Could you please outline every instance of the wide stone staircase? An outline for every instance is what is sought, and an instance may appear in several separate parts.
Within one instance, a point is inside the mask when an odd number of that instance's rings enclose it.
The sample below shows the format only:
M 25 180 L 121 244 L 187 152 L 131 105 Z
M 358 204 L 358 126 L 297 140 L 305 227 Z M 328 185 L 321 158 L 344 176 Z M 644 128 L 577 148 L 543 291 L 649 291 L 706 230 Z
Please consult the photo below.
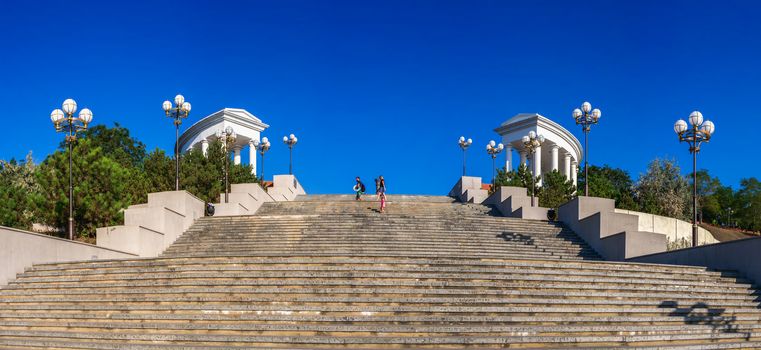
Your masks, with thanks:
M 640 349 L 761 349 L 761 311 L 757 289 L 732 272 L 681 266 L 604 262 L 576 234 L 559 224 L 499 217 L 487 206 L 454 203 L 447 197 L 390 196 L 386 214 L 377 212 L 377 202 L 355 202 L 351 196 L 303 196 L 292 202 L 265 203 L 255 216 L 202 218 L 158 258 L 93 261 L 36 265 L 0 291 L 0 349 L 35 348 L 68 349 L 246 349 L 256 347 L 279 348 L 499 348 L 605 349 L 621 347 Z

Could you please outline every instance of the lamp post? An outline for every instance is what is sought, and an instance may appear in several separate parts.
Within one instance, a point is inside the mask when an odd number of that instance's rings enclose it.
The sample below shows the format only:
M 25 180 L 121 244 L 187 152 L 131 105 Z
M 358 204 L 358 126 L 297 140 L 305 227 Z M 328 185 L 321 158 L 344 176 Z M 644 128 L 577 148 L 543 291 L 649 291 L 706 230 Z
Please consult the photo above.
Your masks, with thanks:
M 225 156 L 224 175 L 225 199 L 225 203 L 228 203 L 229 191 L 228 179 L 229 169 L 229 156 L 228 151 L 231 145 L 234 145 L 237 136 L 232 127 L 228 126 L 223 130 L 218 130 L 216 133 L 217 138 L 219 139 L 222 144 Z
M 468 138 L 467 141 L 464 136 L 461 136 L 458 141 L 459 145 L 463 152 L 463 176 L 466 176 L 466 151 L 468 147 L 472 144 L 472 139 Z
M 294 134 L 290 134 L 290 136 L 284 136 L 283 138 L 283 142 L 288 146 L 290 155 L 289 162 L 289 174 L 293 175 L 292 160 L 293 160 L 292 153 L 293 148 L 297 142 L 298 141 L 295 135 Z
M 162 107 L 165 112 L 166 116 L 172 118 L 176 129 L 175 151 L 176 167 L 175 190 L 179 191 L 180 158 L 178 141 L 179 133 L 179 127 L 182 122 L 182 119 L 187 118 L 191 110 L 191 104 L 185 101 L 184 95 L 179 94 L 174 97 L 175 106 L 173 106 L 171 102 L 167 100 L 163 102 Z
M 486 147 L 487 152 L 492 159 L 493 171 L 492 185 L 492 189 L 494 188 L 496 179 L 496 171 L 495 160 L 498 154 L 504 149 L 504 145 L 500 142 L 497 146 L 494 140 L 491 140 Z
M 72 99 L 66 99 L 62 105 L 62 109 L 54 109 L 51 113 L 50 118 L 54 125 L 56 131 L 66 133 L 65 140 L 68 146 L 69 164 L 68 172 L 69 178 L 69 207 L 68 230 L 68 239 L 74 240 L 73 198 L 73 190 L 72 159 L 73 144 L 76 140 L 78 131 L 86 130 L 88 125 L 92 121 L 93 113 L 87 108 L 83 108 L 76 119 L 74 115 L 77 109 L 77 103 Z
M 267 137 L 263 137 L 259 143 L 259 140 L 254 140 L 254 147 L 262 157 L 262 165 L 261 178 L 260 176 L 261 181 L 264 181 L 264 162 L 265 158 L 264 156 L 266 152 L 270 149 L 270 142 L 269 142 Z
M 584 168 L 585 196 L 588 196 L 589 192 L 588 167 L 588 135 L 592 125 L 597 124 L 601 116 L 601 111 L 598 109 L 592 109 L 590 102 L 584 102 L 581 107 L 573 110 L 572 114 L 577 125 L 582 125 L 584 136 Z
M 530 131 L 528 135 L 522 137 L 522 141 L 527 153 L 527 159 L 531 159 L 537 148 L 539 148 L 545 139 L 543 135 L 537 135 L 534 131 Z M 531 203 L 532 207 L 535 206 L 535 179 L 536 175 L 534 172 L 535 164 L 532 164 L 531 177 L 532 180 L 531 185 Z
M 677 134 L 680 142 L 688 142 L 689 149 L 693 156 L 693 214 L 692 237 L 692 247 L 697 246 L 698 235 L 697 216 L 697 173 L 696 168 L 697 158 L 697 154 L 700 150 L 700 146 L 704 141 L 708 143 L 715 129 L 713 122 L 706 120 L 704 121 L 702 113 L 696 110 L 689 115 L 690 128 L 684 120 L 678 120 L 674 125 L 674 130 Z

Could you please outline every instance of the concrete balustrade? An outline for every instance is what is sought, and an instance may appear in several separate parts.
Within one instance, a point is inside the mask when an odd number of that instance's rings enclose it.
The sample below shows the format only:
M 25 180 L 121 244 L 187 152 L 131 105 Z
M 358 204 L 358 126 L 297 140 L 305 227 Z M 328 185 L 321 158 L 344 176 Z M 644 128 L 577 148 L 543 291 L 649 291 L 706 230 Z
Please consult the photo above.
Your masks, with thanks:
M 235 184 L 231 185 L 231 190 L 228 197 L 228 203 L 224 203 L 224 193 L 220 194 L 220 203 L 214 204 L 215 208 L 215 216 L 254 215 L 263 203 L 275 201 L 258 183 L 248 183 L 246 184 Z
M 640 231 L 654 232 L 666 235 L 669 242 L 678 242 L 683 241 L 691 245 L 692 241 L 692 223 L 674 218 L 634 211 L 621 209 L 615 209 L 615 212 L 619 213 L 635 215 L 639 217 L 639 221 L 638 225 Z M 698 245 L 712 244 L 720 242 L 709 231 L 699 226 L 698 231 Z
M 462 176 L 449 193 L 449 196 L 465 203 L 482 203 L 488 196 L 488 191 L 483 189 L 482 188 L 481 177 Z
M 290 201 L 294 199 L 299 195 L 306 195 L 305 191 L 294 175 L 275 175 L 273 178 L 273 186 L 267 189 L 267 191 L 274 201 Z
M 102 259 L 131 258 L 137 255 L 132 253 L 96 246 L 89 244 L 11 228 L 0 226 L 0 273 L 0 286 L 5 285 L 9 281 L 15 279 L 16 275 L 35 264 L 58 262 L 78 261 Z
M 483 201 L 483 204 L 489 205 L 493 205 L 501 212 L 503 216 L 534 220 L 547 220 L 548 212 L 549 208 L 538 207 L 538 198 L 534 198 L 536 206 L 532 206 L 531 202 L 531 198 L 528 194 L 528 189 L 521 187 L 516 187 L 500 186 L 493 194 Z
M 124 211 L 125 225 L 97 228 L 97 246 L 124 251 L 143 257 L 153 257 L 157 256 L 172 243 L 199 218 L 204 216 L 204 202 L 186 191 L 168 191 L 148 194 L 148 203 L 131 206 Z
M 606 260 L 621 261 L 632 257 L 666 251 L 667 247 L 667 239 L 665 235 L 658 233 L 639 231 L 639 216 L 615 212 L 615 201 L 611 199 L 580 196 L 558 207 L 558 219 L 570 228 Z

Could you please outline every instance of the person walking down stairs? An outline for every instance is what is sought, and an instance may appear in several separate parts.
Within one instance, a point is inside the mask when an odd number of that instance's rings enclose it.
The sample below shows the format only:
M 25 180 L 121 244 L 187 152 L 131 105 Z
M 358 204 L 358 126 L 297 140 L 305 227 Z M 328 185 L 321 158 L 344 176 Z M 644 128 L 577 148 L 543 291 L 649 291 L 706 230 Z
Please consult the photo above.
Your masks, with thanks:
M 380 203 L 380 207 L 379 211 L 380 213 L 384 213 L 385 212 L 386 202 L 386 189 L 385 180 L 382 175 L 381 177 L 380 175 L 376 188 L 377 186 L 377 193 Z

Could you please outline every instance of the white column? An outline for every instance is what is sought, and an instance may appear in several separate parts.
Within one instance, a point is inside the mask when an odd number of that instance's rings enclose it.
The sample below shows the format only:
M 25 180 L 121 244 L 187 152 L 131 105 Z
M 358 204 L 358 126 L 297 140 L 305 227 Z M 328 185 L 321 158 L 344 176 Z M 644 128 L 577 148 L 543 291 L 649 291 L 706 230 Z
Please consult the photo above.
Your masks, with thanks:
M 511 168 L 512 164 L 512 146 L 508 144 L 506 147 L 505 151 L 506 153 L 506 157 L 505 170 L 508 172 L 512 170 Z
M 239 165 L 241 162 L 241 157 L 240 153 L 241 147 L 236 145 L 236 146 L 233 147 L 234 155 L 234 163 L 235 165 Z
M 577 163 L 576 161 L 572 161 L 571 166 L 571 174 L 574 186 L 577 186 L 577 175 L 578 171 L 577 168 Z
M 571 155 L 567 152 L 564 157 L 564 174 L 566 178 L 566 180 L 571 180 Z
M 250 139 L 249 144 L 249 164 L 251 165 L 252 173 L 252 174 L 256 175 L 256 149 L 254 145 L 254 141 Z
M 205 139 L 201 141 L 201 147 L 203 155 L 206 156 L 207 154 L 209 144 L 207 139 L 206 141 Z
M 552 169 L 550 170 L 559 171 L 559 146 L 555 145 L 551 145 L 551 151 Z
M 527 161 L 527 155 L 525 150 L 522 150 L 518 153 L 520 153 L 520 165 L 526 165 Z
M 541 186 L 542 184 L 541 177 L 542 173 L 541 162 L 541 154 L 542 148 L 541 146 L 536 148 L 534 155 L 533 165 L 534 171 L 534 176 L 536 177 L 540 177 L 538 181 L 537 182 L 537 186 Z

